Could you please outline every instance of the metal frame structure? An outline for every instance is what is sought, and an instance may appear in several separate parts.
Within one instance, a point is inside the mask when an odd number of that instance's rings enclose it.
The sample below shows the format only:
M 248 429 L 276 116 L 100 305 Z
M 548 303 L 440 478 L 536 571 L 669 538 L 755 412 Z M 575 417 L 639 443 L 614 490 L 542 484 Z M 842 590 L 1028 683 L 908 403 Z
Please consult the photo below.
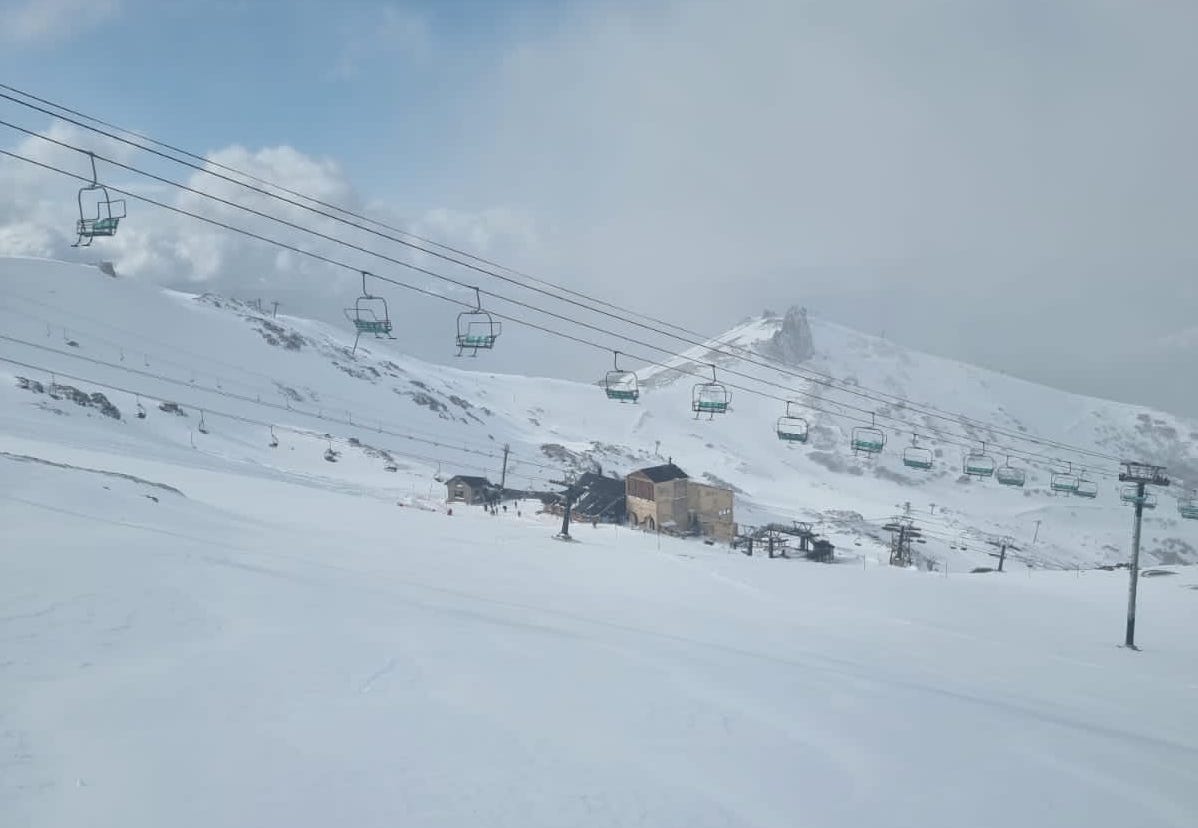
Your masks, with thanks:
M 76 225 L 77 240 L 71 247 L 90 246 L 95 238 L 116 236 L 120 219 L 126 218 L 126 204 L 124 199 L 111 199 L 108 189 L 98 182 L 95 153 L 87 152 L 91 164 L 92 174 L 92 182 L 79 190 L 78 195 L 79 218 Z M 89 193 L 97 193 L 101 196 L 95 201 L 95 215 L 91 215 L 84 206 L 84 196 Z
M 969 452 L 963 460 L 963 470 L 965 474 L 980 477 L 990 477 L 994 475 L 996 464 L 993 457 L 985 452 L 985 443 L 981 442 L 979 450 Z
M 1134 483 L 1123 486 L 1120 493 L 1120 500 L 1125 503 L 1132 505 L 1141 505 L 1145 510 L 1154 510 L 1159 502 L 1156 494 L 1151 492 L 1140 492 L 1138 486 Z
M 1198 519 L 1198 496 L 1196 496 L 1195 490 L 1190 490 L 1190 496 L 1178 499 L 1178 511 L 1180 516 L 1184 519 Z
M 712 381 L 697 383 L 692 390 L 692 410 L 695 414 L 695 418 L 699 419 L 702 414 L 707 414 L 710 420 L 717 414 L 726 414 L 729 408 L 731 395 L 725 386 L 717 381 L 715 364 L 709 364 L 712 374 Z
M 1121 499 L 1134 504 L 1134 514 L 1131 559 L 1129 565 L 1129 588 L 1126 623 L 1125 646 L 1136 650 L 1134 635 L 1139 571 L 1139 562 L 1143 511 L 1156 506 L 1156 494 L 1146 492 L 1146 486 L 1168 487 L 1171 481 L 1164 473 L 1165 467 L 1134 461 L 1123 461 L 1124 471 L 1119 474 L 1119 480 L 1127 485 L 1121 494 Z
M 1096 482 L 1085 479 L 1084 474 L 1079 477 L 1077 489 L 1073 493 L 1074 496 L 1092 499 L 1096 498 L 1098 493 L 1098 487 Z
M 1027 477 L 1025 470 L 1011 465 L 1009 456 L 1007 456 L 1005 463 L 996 469 L 995 473 L 995 477 L 998 483 L 1002 485 L 1022 488 L 1025 486 Z
M 1066 471 L 1062 472 L 1058 471 L 1053 471 L 1050 479 L 1050 487 L 1052 491 L 1067 494 L 1072 494 L 1077 491 L 1080 483 L 1080 478 L 1073 472 L 1071 462 L 1066 462 Z
M 618 366 L 619 351 L 613 351 L 613 369 L 605 374 L 604 385 L 604 390 L 608 399 L 624 402 L 636 403 L 640 395 L 638 380 L 635 372 L 622 371 Z
M 919 446 L 916 435 L 912 433 L 912 441 L 910 446 L 904 449 L 902 457 L 903 465 L 910 468 L 927 471 L 932 469 L 934 464 L 934 456 L 931 449 Z
M 809 436 L 809 424 L 805 418 L 792 415 L 791 410 L 792 401 L 787 401 L 785 414 L 778 418 L 776 425 L 776 434 L 780 440 L 790 443 L 806 443 Z
M 851 448 L 854 454 L 880 454 L 884 448 L 886 440 L 885 433 L 876 427 L 876 416 L 871 412 L 871 426 L 855 426 L 851 433 Z
M 501 323 L 495 320 L 490 313 L 482 309 L 480 288 L 474 286 L 476 305 L 474 309 L 460 312 L 457 317 L 457 333 L 455 342 L 459 350 L 456 356 L 461 357 L 464 351 L 470 349 L 470 357 L 476 357 L 479 350 L 489 350 L 493 348 L 498 337 L 501 333 Z
M 351 353 L 355 353 L 362 334 L 371 334 L 378 338 L 395 338 L 391 335 L 392 324 L 389 314 L 389 308 L 385 298 L 369 294 L 366 282 L 369 273 L 361 270 L 362 284 L 362 294 L 356 299 L 355 306 L 344 310 L 345 316 L 354 325 L 356 332 L 354 345 Z

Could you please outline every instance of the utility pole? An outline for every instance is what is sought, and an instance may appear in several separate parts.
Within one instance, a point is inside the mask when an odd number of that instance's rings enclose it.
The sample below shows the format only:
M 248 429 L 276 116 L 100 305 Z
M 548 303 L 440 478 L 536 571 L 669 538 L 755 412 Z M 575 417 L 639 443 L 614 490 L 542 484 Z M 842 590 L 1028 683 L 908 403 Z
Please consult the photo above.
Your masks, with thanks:
M 281 303 L 275 299 L 272 303 L 272 318 L 277 317 L 277 310 Z
M 500 500 L 502 501 L 504 497 L 508 459 L 510 449 L 510 445 L 505 443 L 503 447 L 503 460 L 501 473 L 500 490 Z
M 1015 546 L 1011 537 L 1007 536 L 1000 539 L 993 539 L 988 541 L 989 545 L 995 546 L 1000 549 L 999 556 L 999 561 L 997 569 L 998 572 L 1003 572 L 1006 554 L 1008 549 L 1015 551 L 1019 551 L 1018 547 Z
M 550 481 L 548 482 L 566 487 L 564 495 L 564 510 L 562 526 L 561 530 L 557 537 L 563 540 L 571 540 L 569 529 L 572 509 L 578 493 L 576 487 L 576 483 L 571 479 L 573 475 L 567 475 L 567 479 L 559 481 Z
M 1126 488 L 1121 496 L 1123 500 L 1130 500 L 1134 505 L 1134 516 L 1132 546 L 1129 577 L 1129 590 L 1125 642 L 1125 646 L 1131 649 L 1136 649 L 1134 638 L 1139 569 L 1139 560 L 1142 518 L 1144 506 L 1147 499 L 1146 486 L 1153 485 L 1165 487 L 1171 483 L 1164 473 L 1165 467 L 1142 463 L 1124 461 L 1124 471 L 1119 474 L 1119 480 L 1133 485 Z
M 1037 519 L 1035 522 L 1036 527 L 1032 541 L 1032 545 L 1036 545 L 1035 544 L 1038 538 L 1038 534 L 1042 521 L 1041 519 Z

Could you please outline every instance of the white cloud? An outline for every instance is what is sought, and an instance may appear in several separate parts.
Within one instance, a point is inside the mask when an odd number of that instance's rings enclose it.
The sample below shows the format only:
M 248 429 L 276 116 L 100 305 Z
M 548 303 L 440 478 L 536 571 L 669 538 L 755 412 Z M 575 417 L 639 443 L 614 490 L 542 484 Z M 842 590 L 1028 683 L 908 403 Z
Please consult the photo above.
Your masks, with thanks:
M 18 44 L 37 43 L 65 39 L 87 30 L 115 16 L 120 8 L 120 0 L 0 0 L 0 40 Z
M 667 0 L 657 3 L 586 2 L 515 47 L 461 104 L 465 150 L 441 166 L 462 171 L 448 187 L 489 203 L 507 203 L 554 232 L 542 236 L 543 259 L 574 284 L 712 332 L 755 307 L 809 301 L 839 321 L 895 336 L 899 341 L 1085 391 L 1121 394 L 1122 380 L 1103 370 L 1115 353 L 1133 350 L 1155 326 L 1180 327 L 1193 307 L 1192 272 L 1198 260 L 1198 167 L 1191 162 L 1198 107 L 1186 84 L 1198 71 L 1190 34 L 1198 24 L 1195 4 L 1132 4 L 1068 0 L 1052 3 L 990 3 Z M 1087 373 L 1100 378 L 1082 389 L 1074 378 Z
M 0 227 L 0 255 L 19 256 L 50 257 L 56 248 L 53 234 L 46 227 L 27 221 L 19 221 Z
M 341 310 L 358 292 L 359 277 L 353 272 L 133 199 L 116 238 L 97 240 L 92 248 L 72 249 L 79 183 L 9 158 L 0 158 L 0 190 L 13 195 L 0 201 L 0 255 L 35 255 L 93 262 L 98 256 L 113 261 L 120 275 L 193 291 L 212 291 L 232 296 L 281 300 L 286 311 L 342 323 Z M 415 220 L 404 220 L 382 204 L 365 204 L 336 161 L 311 157 L 287 145 L 253 150 L 234 145 L 208 154 L 210 160 L 343 207 L 438 240 L 503 259 L 516 247 L 536 242 L 536 229 L 526 217 L 505 209 L 466 212 L 434 207 Z M 88 147 L 208 193 L 404 261 L 446 272 L 472 284 L 480 277 L 336 221 L 196 171 L 185 177 L 182 170 L 124 148 L 91 143 L 74 128 L 55 123 L 45 133 L 65 142 Z M 466 298 L 463 292 L 432 278 L 197 195 L 152 182 L 103 162 L 99 164 L 101 183 L 143 193 L 165 203 L 377 273 L 390 275 L 431 290 Z M 432 299 L 422 299 L 399 289 L 377 284 L 404 310 L 405 328 L 417 340 L 432 343 L 425 356 L 444 355 L 443 328 L 452 322 L 453 308 Z M 91 175 L 85 156 L 29 137 L 13 150 L 52 165 Z

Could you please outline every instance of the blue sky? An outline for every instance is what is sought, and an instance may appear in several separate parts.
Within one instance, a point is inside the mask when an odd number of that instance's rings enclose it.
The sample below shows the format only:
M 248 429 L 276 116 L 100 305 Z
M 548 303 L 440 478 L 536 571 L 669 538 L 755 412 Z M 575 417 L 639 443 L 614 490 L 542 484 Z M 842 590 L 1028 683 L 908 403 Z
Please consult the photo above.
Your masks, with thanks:
M 0 0 L 0 80 L 304 190 L 320 193 L 553 280 L 714 334 L 749 313 L 801 303 L 838 321 L 906 344 L 1074 390 L 1198 413 L 1198 388 L 1172 380 L 1198 357 L 1198 164 L 1198 104 L 1190 86 L 1198 73 L 1198 5 L 1074 0 L 945 3 L 940 0 L 514 0 L 510 2 L 200 2 L 133 0 Z M 131 276 L 230 292 L 250 290 L 283 296 L 295 311 L 318 315 L 338 309 L 351 279 L 143 211 L 106 250 Z M 69 256 L 64 184 L 0 163 L 0 182 L 14 197 L 0 201 L 0 252 Z M 491 363 L 500 369 L 574 376 L 594 357 L 514 335 Z M 405 296 L 413 326 L 442 324 L 446 310 Z M 421 357 L 442 358 L 437 330 L 431 326 L 412 348 Z M 31 129 L 50 129 L 49 121 L 17 113 Z M 0 146 L 18 146 L 23 139 L 0 133 Z
M 69 0 L 25 0 L 9 5 L 43 7 L 36 29 L 0 49 L 0 71 L 9 84 L 104 115 L 107 120 L 208 150 L 238 143 L 253 147 L 287 144 L 312 155 L 336 158 L 369 195 L 422 203 L 442 197 L 435 184 L 447 163 L 479 136 L 461 118 L 460 97 L 519 40 L 556 26 L 568 4 L 539 0 L 499 3 L 476 0 L 393 3 L 286 0 L 190 2 L 155 0 L 86 3 Z

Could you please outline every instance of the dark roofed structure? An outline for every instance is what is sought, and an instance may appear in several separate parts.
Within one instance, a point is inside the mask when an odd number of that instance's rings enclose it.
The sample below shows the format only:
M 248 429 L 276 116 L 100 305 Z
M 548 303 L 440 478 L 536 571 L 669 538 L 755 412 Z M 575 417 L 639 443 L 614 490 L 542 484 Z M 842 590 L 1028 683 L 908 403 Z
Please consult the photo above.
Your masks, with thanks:
M 599 474 L 588 472 L 579 477 L 574 487 L 577 494 L 573 509 L 574 513 L 582 519 L 619 523 L 625 522 L 627 511 L 626 504 L 625 483 L 623 479 L 608 477 Z
M 655 484 L 677 479 L 685 479 L 689 476 L 680 468 L 671 462 L 670 463 L 638 470 L 632 474 L 643 476 Z

